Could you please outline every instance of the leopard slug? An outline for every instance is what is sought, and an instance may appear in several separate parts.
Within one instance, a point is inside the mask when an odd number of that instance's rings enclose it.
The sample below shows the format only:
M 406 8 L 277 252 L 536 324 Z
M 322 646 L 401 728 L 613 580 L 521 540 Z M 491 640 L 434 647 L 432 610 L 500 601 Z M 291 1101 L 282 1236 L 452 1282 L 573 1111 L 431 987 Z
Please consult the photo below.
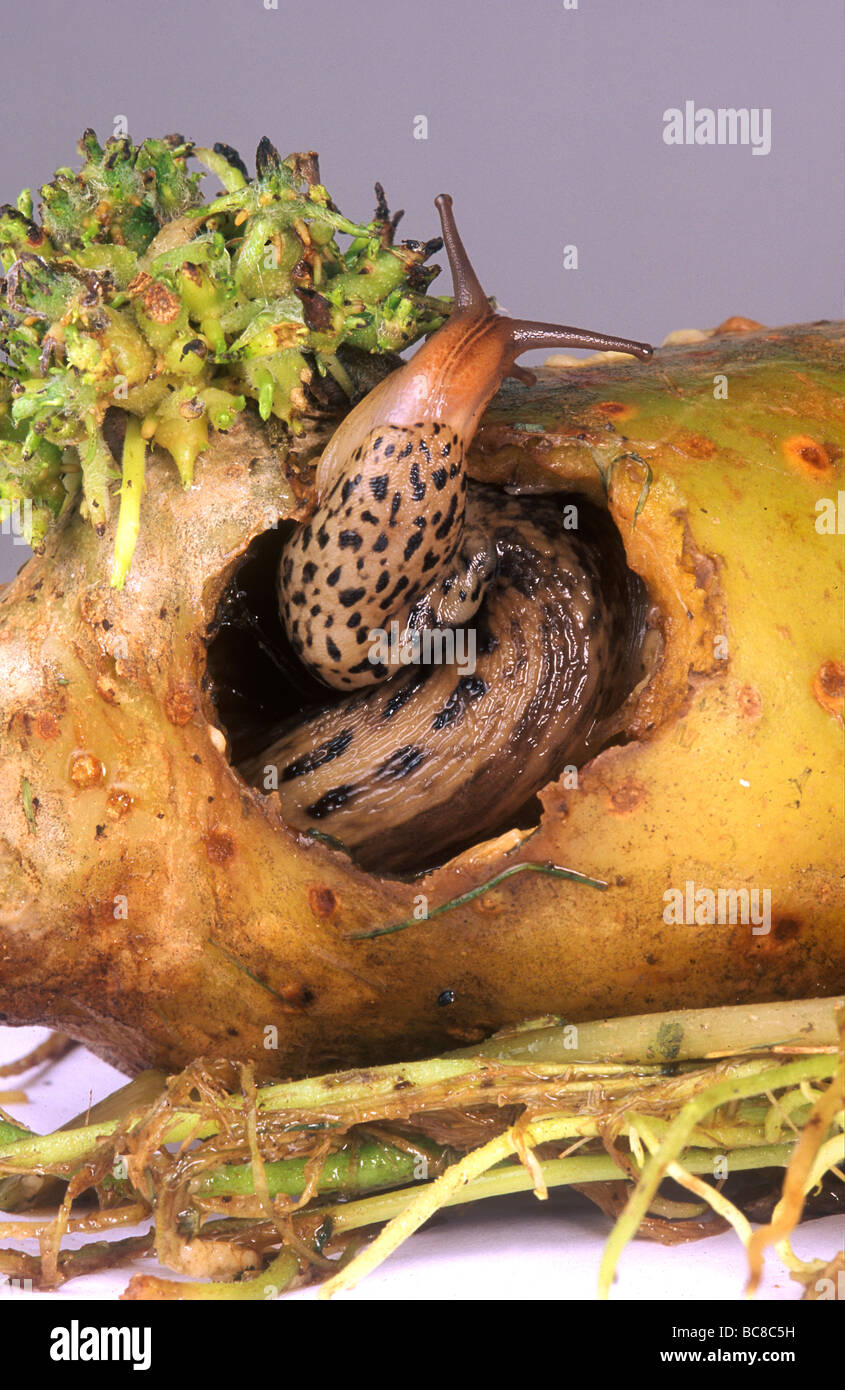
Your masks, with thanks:
M 287 730 L 241 770 L 254 784 L 266 786 L 266 769 L 275 766 L 283 816 L 296 827 L 327 832 L 350 849 L 361 864 L 399 873 L 425 866 L 469 838 L 480 839 L 511 819 L 563 766 L 586 758 L 609 714 L 630 642 L 631 594 L 622 562 L 610 566 L 582 530 L 564 530 L 560 498 L 512 498 L 499 490 L 468 483 L 464 459 L 484 410 L 506 375 L 533 382 L 515 359 L 533 347 L 573 347 L 621 351 L 648 358 L 649 345 L 563 326 L 508 318 L 493 311 L 461 244 L 448 194 L 436 199 L 454 285 L 454 310 L 411 359 L 371 391 L 338 427 L 317 465 L 317 510 L 284 544 L 278 575 L 279 611 L 293 649 L 313 675 L 348 696 Z M 374 637 L 386 633 L 471 635 L 475 644 L 472 663 L 452 659 L 392 669 L 383 644 L 374 650 Z

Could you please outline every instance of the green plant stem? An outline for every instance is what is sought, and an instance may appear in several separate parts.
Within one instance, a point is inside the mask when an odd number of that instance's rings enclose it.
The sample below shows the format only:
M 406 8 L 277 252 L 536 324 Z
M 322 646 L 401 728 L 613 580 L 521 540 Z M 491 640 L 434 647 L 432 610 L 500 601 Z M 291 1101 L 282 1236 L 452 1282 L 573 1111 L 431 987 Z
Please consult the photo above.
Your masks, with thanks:
M 32 1138 L 32 1133 L 17 1125 L 12 1122 L 6 1121 L 0 1121 L 0 1145 L 5 1146 L 23 1140 L 27 1140 Z
M 507 1033 L 501 1033 L 478 1045 L 450 1052 L 447 1057 L 493 1057 L 502 1061 L 544 1064 L 579 1060 L 660 1063 L 702 1059 L 709 1055 L 732 1052 L 748 1052 L 772 1046 L 804 1048 L 835 1047 L 838 1043 L 836 1009 L 845 1006 L 842 996 L 767 1004 L 673 1011 L 570 1025 L 561 1020 L 539 1020 Z
M 323 1194 L 390 1187 L 413 1179 L 421 1165 L 428 1167 L 438 1163 L 445 1151 L 438 1146 L 431 1145 L 431 1154 L 426 1158 L 385 1144 L 367 1143 L 352 1151 L 339 1152 L 328 1156 L 321 1169 L 315 1189 Z M 253 1195 L 255 1190 L 251 1163 L 221 1166 L 202 1176 L 192 1187 L 193 1193 L 204 1197 L 218 1195 Z M 269 1195 L 300 1196 L 305 1189 L 307 1160 L 303 1158 L 264 1162 Z
M 371 1111 L 377 1102 L 394 1094 L 399 1086 L 408 1098 L 411 1087 L 422 1093 L 427 1089 L 490 1074 L 477 1059 L 442 1058 L 373 1069 L 365 1073 L 352 1073 L 348 1081 L 329 1076 L 263 1087 L 259 1092 L 259 1113 L 314 1112 L 315 1121 L 347 1105 Z M 127 1120 L 114 1119 L 4 1144 L 0 1150 L 0 1168 L 10 1172 L 35 1172 L 78 1162 L 119 1129 Z M 789 1070 L 763 1057 L 737 1063 L 737 1078 L 745 1081 L 748 1096 L 793 1083 L 779 1079 Z M 200 1120 L 194 1111 L 176 1109 L 160 1142 L 172 1143 L 212 1137 L 219 1132 L 222 1123 L 214 1119 Z M 545 1062 L 542 1069 L 563 1087 L 577 1072 L 604 1079 L 631 1071 L 630 1065 L 572 1062 L 566 1065 Z M 795 1076 L 829 1075 L 836 1061 L 825 1054 L 802 1058 Z M 230 1096 L 225 1100 L 224 1109 L 237 1111 L 243 1108 L 242 1096 Z M 700 1083 L 694 1073 L 689 1076 L 690 1094 L 694 1095 Z M 685 1077 L 678 1079 L 676 1101 L 682 1101 Z M 647 1077 L 659 1073 L 659 1067 L 642 1067 Z M 130 1131 L 138 1125 L 138 1120 L 127 1123 Z M 360 1123 L 366 1119 L 366 1113 L 351 1122 Z M 496 1067 L 493 1059 L 485 1059 L 488 1067 Z
M 309 1219 L 322 1215 L 331 1221 L 334 1232 L 346 1232 L 387 1221 L 401 1213 L 422 1189 L 417 1186 L 335 1205 L 308 1208 Z M 590 1154 L 543 1161 L 539 1165 L 543 1179 L 548 1187 L 620 1180 L 623 1176 L 613 1159 L 607 1154 Z M 470 1181 L 457 1193 L 448 1198 L 442 1205 L 450 1206 L 532 1190 L 535 1184 L 533 1175 L 520 1163 L 509 1162 L 495 1167 Z M 736 1172 L 762 1167 L 786 1167 L 794 1147 L 793 1143 L 738 1148 L 729 1154 L 729 1169 Z M 690 1173 L 713 1174 L 713 1151 L 692 1149 L 683 1155 L 684 1166 Z

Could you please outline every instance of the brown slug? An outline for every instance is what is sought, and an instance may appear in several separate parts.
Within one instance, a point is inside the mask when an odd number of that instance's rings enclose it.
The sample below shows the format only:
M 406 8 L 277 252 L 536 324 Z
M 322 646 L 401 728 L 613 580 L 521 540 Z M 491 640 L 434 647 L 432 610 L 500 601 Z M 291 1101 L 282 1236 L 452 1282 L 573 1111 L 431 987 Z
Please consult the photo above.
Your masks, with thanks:
M 283 547 L 278 584 L 280 613 L 295 653 L 326 684 L 350 692 L 346 699 L 308 717 L 241 768 L 248 779 L 265 788 L 277 785 L 285 820 L 298 828 L 322 831 L 341 841 L 363 865 L 400 873 L 427 866 L 470 837 L 478 840 L 507 824 L 563 766 L 583 760 L 606 732 L 606 719 L 627 693 L 620 683 L 630 676 L 632 591 L 614 528 L 565 529 L 561 499 L 513 496 L 468 482 L 463 460 L 483 412 L 506 375 L 534 381 L 514 360 L 532 347 L 574 347 L 621 351 L 648 358 L 650 345 L 568 327 L 507 318 L 492 310 L 462 246 L 447 194 L 436 199 L 453 279 L 456 308 L 412 358 L 372 390 L 338 427 L 317 465 L 317 510 Z M 405 637 L 404 657 L 395 647 L 400 635 Z M 591 505 L 578 497 L 575 514 Z

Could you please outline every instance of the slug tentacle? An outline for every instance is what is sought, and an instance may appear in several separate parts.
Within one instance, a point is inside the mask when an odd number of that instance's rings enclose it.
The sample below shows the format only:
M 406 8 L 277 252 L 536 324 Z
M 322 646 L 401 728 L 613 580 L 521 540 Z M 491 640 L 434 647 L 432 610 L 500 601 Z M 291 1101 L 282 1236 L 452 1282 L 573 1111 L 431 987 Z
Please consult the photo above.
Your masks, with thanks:
M 600 680 L 600 667 L 610 668 L 627 631 L 617 598 L 602 591 L 596 559 L 586 542 L 562 535 L 555 507 L 468 485 L 464 459 L 482 414 L 506 375 L 534 381 L 514 360 L 532 347 L 573 347 L 651 355 L 648 344 L 570 327 L 505 317 L 492 309 L 458 235 L 448 194 L 436 198 L 456 298 L 451 316 L 418 351 L 353 409 L 332 437 L 317 467 L 317 510 L 283 547 L 278 583 L 280 612 L 292 646 L 305 665 L 326 684 L 345 691 L 388 683 L 386 689 L 353 696 L 284 735 L 252 766 L 251 775 L 262 781 L 268 762 L 278 764 L 283 808 L 292 823 L 307 826 L 332 817 L 331 833 L 364 853 L 371 842 L 388 865 L 403 866 L 419 848 L 413 817 L 396 809 L 397 790 L 425 795 L 425 854 L 453 845 L 470 810 L 471 785 L 486 798 L 479 833 L 552 778 L 563 756 L 583 755 L 605 718 L 608 683 Z M 460 630 L 476 616 L 484 640 L 477 679 L 445 661 L 436 672 L 419 663 L 410 676 L 395 671 L 389 636 Z M 408 709 L 388 727 L 384 720 L 407 701 Z M 408 724 L 404 744 L 393 743 L 402 724 Z
M 645 361 L 654 354 L 651 345 L 617 336 L 601 334 L 581 329 L 528 320 L 505 320 L 509 326 L 509 337 L 514 349 L 515 356 L 530 349 L 556 347 L 621 352 L 636 356 Z
M 453 215 L 451 194 L 439 194 L 435 200 L 441 221 L 442 237 L 449 261 L 453 282 L 453 287 L 456 309 L 480 312 L 489 310 L 489 302 L 480 284 L 461 240 Z

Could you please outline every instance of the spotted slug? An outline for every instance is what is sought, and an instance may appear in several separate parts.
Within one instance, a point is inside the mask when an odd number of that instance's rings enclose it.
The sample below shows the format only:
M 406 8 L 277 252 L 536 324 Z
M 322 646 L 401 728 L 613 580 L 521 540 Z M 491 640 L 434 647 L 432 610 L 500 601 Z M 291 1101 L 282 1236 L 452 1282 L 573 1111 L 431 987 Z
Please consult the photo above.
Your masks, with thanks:
M 509 318 L 493 311 L 463 248 L 447 194 L 436 200 L 453 280 L 454 311 L 413 357 L 374 388 L 337 428 L 317 466 L 315 512 L 284 544 L 278 572 L 279 611 L 292 648 L 314 676 L 347 696 L 288 728 L 241 771 L 262 788 L 277 783 L 284 819 L 297 828 L 323 832 L 342 842 L 363 866 L 401 874 L 436 863 L 457 846 L 512 824 L 532 797 L 567 765 L 581 763 L 607 734 L 607 719 L 624 696 L 633 658 L 631 612 L 637 605 L 616 532 L 599 517 L 585 527 L 586 498 L 568 499 L 580 514 L 576 528 L 565 527 L 562 498 L 512 495 L 468 481 L 464 459 L 484 410 L 507 375 L 534 383 L 515 359 L 533 347 L 572 347 L 622 351 L 647 359 L 653 349 L 647 344 L 563 326 Z M 388 635 L 403 636 L 416 662 L 405 666 Z

